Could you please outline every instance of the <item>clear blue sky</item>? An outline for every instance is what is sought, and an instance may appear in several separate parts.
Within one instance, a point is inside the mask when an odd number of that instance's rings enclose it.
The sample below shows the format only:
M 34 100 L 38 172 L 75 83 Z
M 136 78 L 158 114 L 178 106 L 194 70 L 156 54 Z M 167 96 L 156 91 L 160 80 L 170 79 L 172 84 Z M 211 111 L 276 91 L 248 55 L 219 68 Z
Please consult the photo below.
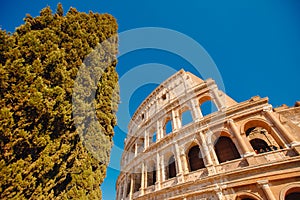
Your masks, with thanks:
M 119 32 L 141 27 L 164 27 L 183 33 L 192 38 L 204 47 L 216 64 L 221 74 L 226 91 L 231 97 L 240 102 L 248 99 L 253 96 L 258 95 L 262 97 L 268 96 L 273 106 L 278 106 L 284 103 L 292 106 L 296 100 L 300 100 L 299 86 L 300 64 L 300 0 L 217 0 L 165 1 L 160 0 L 144 1 L 139 0 L 123 1 L 111 0 L 107 1 L 101 0 L 61 0 L 65 11 L 71 6 L 76 8 L 80 11 L 86 12 L 90 11 L 102 13 L 109 13 L 116 17 L 119 25 Z M 145 50 L 134 51 L 119 57 L 118 72 L 121 77 L 137 66 L 149 63 L 160 63 L 176 70 L 183 68 L 188 71 L 193 71 L 193 67 L 185 60 L 169 52 L 157 50 Z M 2 0 L 0 10 L 0 28 L 13 32 L 16 26 L 20 25 L 26 13 L 36 16 L 42 8 L 48 5 L 55 11 L 58 0 L 16 0 L 12 1 Z M 118 165 L 121 151 L 114 150 L 113 155 L 106 179 L 102 186 L 104 200 L 110 200 L 115 199 L 115 181 L 119 171 Z M 155 84 L 142 85 L 131 97 L 128 109 L 131 114 L 134 110 L 142 100 L 154 88 Z M 114 149 L 122 149 L 126 130 L 122 127 L 116 127 L 115 141 Z M 129 119 L 118 115 L 118 122 L 127 123 Z M 146 78 L 147 74 L 139 74 L 141 79 Z M 121 90 L 126 91 L 126 87 L 121 85 Z

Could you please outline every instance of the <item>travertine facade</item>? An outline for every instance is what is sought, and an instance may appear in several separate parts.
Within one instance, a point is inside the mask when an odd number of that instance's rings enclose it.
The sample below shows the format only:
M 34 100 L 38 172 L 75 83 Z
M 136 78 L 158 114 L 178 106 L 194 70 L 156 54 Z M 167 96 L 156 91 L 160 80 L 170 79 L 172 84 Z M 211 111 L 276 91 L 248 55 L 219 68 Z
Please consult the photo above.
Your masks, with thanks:
M 180 70 L 155 89 L 143 102 L 135 112 L 128 127 L 129 132 L 126 141 L 121 163 L 121 172 L 116 183 L 117 200 L 138 199 L 159 200 L 163 199 L 186 200 L 211 200 L 216 199 L 221 200 L 292 200 L 300 199 L 300 108 L 298 102 L 295 107 L 283 107 L 272 109 L 267 98 L 253 97 L 245 102 L 237 103 L 219 89 L 213 80 L 209 79 L 204 81 L 190 73 Z M 210 102 L 218 109 L 207 114 L 204 105 Z

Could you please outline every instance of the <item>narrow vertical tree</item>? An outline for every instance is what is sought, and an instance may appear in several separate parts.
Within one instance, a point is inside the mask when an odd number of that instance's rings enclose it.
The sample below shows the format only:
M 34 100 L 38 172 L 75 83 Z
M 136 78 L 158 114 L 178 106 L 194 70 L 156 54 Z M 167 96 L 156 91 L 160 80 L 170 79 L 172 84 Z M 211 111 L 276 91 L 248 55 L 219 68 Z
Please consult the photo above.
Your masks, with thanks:
M 34 18 L 29 15 L 24 19 L 25 23 L 16 29 L 16 33 L 8 34 L 0 29 L 0 163 L 0 199 L 101 199 L 100 186 L 106 174 L 106 169 L 112 144 L 113 128 L 116 124 L 115 114 L 118 101 L 118 76 L 115 69 L 116 65 L 117 41 L 117 22 L 110 14 L 80 13 L 73 7 L 63 17 L 63 10 L 60 3 L 54 15 L 48 6 L 40 12 L 40 16 Z M 80 82 L 88 85 L 93 82 L 96 87 L 94 96 L 86 94 L 90 102 L 83 102 L 83 106 L 93 105 L 96 114 L 97 122 L 85 123 L 79 122 L 88 122 L 89 112 L 77 116 L 77 123 L 74 115 L 72 101 L 74 97 L 74 86 L 78 72 L 84 67 L 88 68 L 93 66 L 98 74 L 99 79 Z M 90 141 L 96 141 L 96 149 Z M 80 84 L 79 90 L 85 91 Z M 85 147 L 93 147 L 94 151 L 90 149 Z M 88 76 L 82 78 L 87 80 Z

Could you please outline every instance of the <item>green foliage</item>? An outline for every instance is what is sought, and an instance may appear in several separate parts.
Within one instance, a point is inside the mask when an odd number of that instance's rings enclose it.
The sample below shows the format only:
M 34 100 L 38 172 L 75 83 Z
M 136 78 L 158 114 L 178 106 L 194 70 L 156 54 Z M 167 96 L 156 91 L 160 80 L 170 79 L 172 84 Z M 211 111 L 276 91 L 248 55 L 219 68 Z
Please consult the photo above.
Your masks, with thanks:
M 112 144 L 113 128 L 116 124 L 115 114 L 118 102 L 118 76 L 115 70 L 117 49 L 117 25 L 115 19 L 110 15 L 106 14 L 82 13 L 72 7 L 63 17 L 63 9 L 60 3 L 54 15 L 48 6 L 40 12 L 40 16 L 34 18 L 28 15 L 24 19 L 25 23 L 16 29 L 15 33 L 11 35 L 0 29 L 0 169 L 0 199 L 101 199 L 101 192 L 99 186 L 103 181 L 106 173 L 106 169 Z M 72 109 L 72 102 L 74 83 L 80 67 L 91 67 L 82 61 L 90 54 L 88 64 L 96 67 L 100 80 L 96 80 L 96 90 L 95 97 L 92 101 L 99 123 L 87 125 L 83 124 L 75 125 Z M 83 144 L 91 145 L 90 140 L 102 144 L 92 152 L 88 151 Z M 85 130 L 84 141 L 78 134 L 78 129 Z M 90 115 L 77 116 L 83 121 Z M 96 133 L 97 127 L 101 129 L 100 133 Z M 99 154 L 99 158 L 95 158 L 95 154 Z M 84 87 L 78 89 L 84 91 Z

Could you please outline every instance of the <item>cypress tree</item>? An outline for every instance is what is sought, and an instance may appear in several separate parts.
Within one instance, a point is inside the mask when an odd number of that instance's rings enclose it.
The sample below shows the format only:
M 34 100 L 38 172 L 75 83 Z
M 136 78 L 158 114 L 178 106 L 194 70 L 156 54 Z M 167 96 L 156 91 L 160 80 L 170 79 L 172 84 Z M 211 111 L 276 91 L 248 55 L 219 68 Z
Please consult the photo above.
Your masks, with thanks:
M 0 156 L 0 199 L 101 199 L 101 191 L 99 186 L 103 181 L 109 159 L 109 155 L 112 144 L 113 128 L 116 124 L 115 113 L 117 109 L 118 97 L 118 76 L 115 69 L 117 63 L 116 59 L 117 49 L 117 22 L 110 14 L 84 13 L 78 12 L 75 8 L 71 8 L 64 17 L 61 4 L 59 4 L 54 15 L 48 6 L 40 11 L 40 16 L 34 17 L 27 15 L 24 20 L 24 24 L 17 28 L 12 35 L 0 29 Z M 85 111 L 84 106 L 93 106 L 96 114 L 97 123 L 92 121 L 88 124 L 89 113 L 79 114 L 81 108 L 77 107 L 78 112 L 76 117 L 73 112 L 72 100 L 78 93 L 74 94 L 74 87 L 79 69 L 88 68 L 93 64 L 95 71 L 82 77 L 85 81 L 78 86 L 78 91 L 84 91 L 84 84 L 90 84 L 95 81 L 95 95 L 85 94 L 91 100 L 77 104 Z M 92 73 L 100 75 L 98 80 L 91 80 Z

